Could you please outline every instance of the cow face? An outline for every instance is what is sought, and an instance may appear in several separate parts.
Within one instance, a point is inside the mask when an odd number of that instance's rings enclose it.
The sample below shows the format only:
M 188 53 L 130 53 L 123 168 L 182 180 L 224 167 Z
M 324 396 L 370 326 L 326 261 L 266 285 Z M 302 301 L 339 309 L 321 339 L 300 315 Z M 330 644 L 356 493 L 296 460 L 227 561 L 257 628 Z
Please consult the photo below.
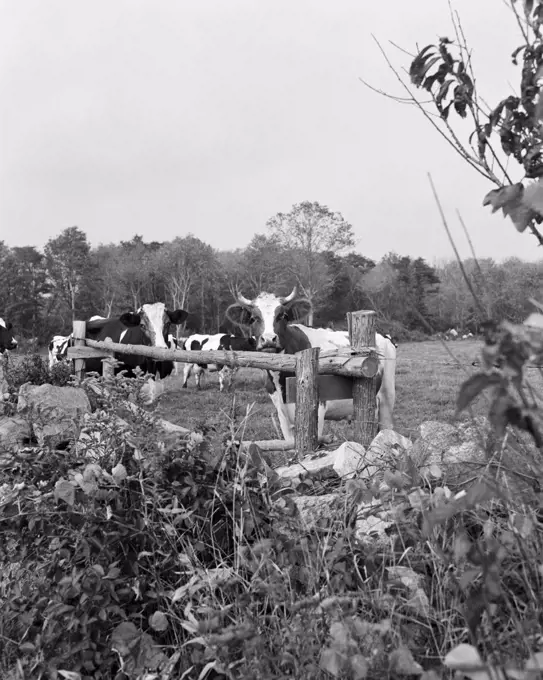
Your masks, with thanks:
M 151 346 L 165 349 L 169 348 L 168 341 L 169 329 L 172 324 L 176 325 L 182 323 L 187 317 L 189 313 L 184 310 L 176 310 L 172 312 L 166 309 L 164 303 L 159 302 L 151 304 L 145 304 L 135 313 L 130 312 L 121 315 L 120 320 L 123 324 L 129 327 L 139 326 L 143 333 L 148 339 Z
M 226 314 L 230 321 L 249 331 L 250 335 L 256 337 L 256 349 L 260 351 L 278 351 L 284 347 L 283 337 L 289 323 L 305 319 L 311 310 L 311 302 L 304 298 L 296 298 L 296 286 L 288 297 L 282 298 L 266 292 L 260 293 L 255 299 L 251 301 L 238 294 L 236 303 L 227 308 Z
M 12 324 L 8 322 L 7 324 L 1 317 L 0 320 L 0 354 L 7 350 L 12 350 L 16 348 L 18 344 L 12 332 Z

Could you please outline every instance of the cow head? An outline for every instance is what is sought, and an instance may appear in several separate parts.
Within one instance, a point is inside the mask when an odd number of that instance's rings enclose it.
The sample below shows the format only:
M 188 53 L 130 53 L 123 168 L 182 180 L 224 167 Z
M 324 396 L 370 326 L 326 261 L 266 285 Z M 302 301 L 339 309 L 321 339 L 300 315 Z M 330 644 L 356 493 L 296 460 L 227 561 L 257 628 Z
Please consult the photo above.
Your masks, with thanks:
M 146 337 L 149 339 L 151 346 L 167 349 L 169 348 L 168 341 L 169 328 L 171 324 L 177 325 L 184 322 L 189 313 L 183 310 L 168 311 L 163 302 L 158 302 L 151 304 L 143 304 L 136 313 L 128 312 L 120 316 L 120 321 L 125 325 L 129 327 L 139 326 Z
M 290 322 L 301 321 L 307 317 L 311 310 L 311 302 L 304 298 L 296 298 L 297 291 L 295 286 L 293 290 L 287 297 L 278 297 L 273 294 L 262 292 L 253 301 L 249 300 L 239 293 L 237 295 L 237 301 L 227 309 L 226 314 L 231 322 L 249 331 L 250 335 L 256 337 L 256 349 L 263 351 L 278 351 L 285 345 L 282 341 L 287 326 Z
M 12 323 L 7 323 L 0 317 L 0 354 L 7 350 L 12 350 L 16 348 L 18 344 L 12 332 Z

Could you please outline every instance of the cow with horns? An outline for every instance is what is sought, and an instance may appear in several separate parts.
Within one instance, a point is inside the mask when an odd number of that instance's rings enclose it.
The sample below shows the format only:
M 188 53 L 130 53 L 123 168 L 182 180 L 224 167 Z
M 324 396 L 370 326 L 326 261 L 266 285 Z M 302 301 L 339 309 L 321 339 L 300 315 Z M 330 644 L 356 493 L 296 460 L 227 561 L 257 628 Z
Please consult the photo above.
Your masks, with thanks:
M 195 334 L 187 338 L 184 344 L 185 350 L 192 351 L 206 350 L 204 351 L 219 350 L 250 351 L 256 351 L 256 342 L 255 338 L 239 337 L 220 333 L 212 335 Z M 225 365 L 219 369 L 216 364 L 208 364 L 186 363 L 184 367 L 183 386 L 185 389 L 192 371 L 193 370 L 197 388 L 200 389 L 201 385 L 201 377 L 207 368 L 211 372 L 217 371 L 219 379 L 219 389 L 221 392 L 226 388 L 231 387 L 237 369 L 229 367 Z
M 13 350 L 17 348 L 17 341 L 14 336 L 12 331 L 13 327 L 11 322 L 5 322 L 3 318 L 0 318 L 0 354 L 2 354 L 7 350 Z
M 227 309 L 226 314 L 231 322 L 250 332 L 256 338 L 257 350 L 293 354 L 312 347 L 318 347 L 323 350 L 335 349 L 350 346 L 348 333 L 321 328 L 314 328 L 298 323 L 307 317 L 313 306 L 307 298 L 297 297 L 296 286 L 290 295 L 281 298 L 264 291 L 251 301 L 238 292 L 236 302 Z M 395 379 L 396 349 L 392 341 L 376 333 L 376 348 L 379 359 L 377 378 L 377 417 L 380 429 L 393 428 L 392 416 L 395 399 Z M 268 370 L 267 390 L 276 409 L 284 439 L 291 442 L 294 438 L 294 426 L 295 404 L 286 404 L 286 381 L 287 373 Z M 324 419 L 339 420 L 351 414 L 353 409 L 352 399 L 321 401 L 318 411 L 318 435 L 322 436 Z

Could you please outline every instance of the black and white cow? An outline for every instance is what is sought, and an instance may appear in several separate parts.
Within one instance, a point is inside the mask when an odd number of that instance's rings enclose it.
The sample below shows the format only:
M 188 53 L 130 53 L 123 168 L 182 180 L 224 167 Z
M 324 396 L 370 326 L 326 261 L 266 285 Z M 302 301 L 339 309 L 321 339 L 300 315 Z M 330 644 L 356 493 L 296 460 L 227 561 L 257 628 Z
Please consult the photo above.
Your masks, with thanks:
M 110 337 L 113 342 L 123 344 L 142 345 L 165 349 L 170 349 L 169 342 L 170 326 L 183 323 L 188 316 L 188 312 L 184 310 L 169 311 L 162 302 L 142 305 L 137 312 L 128 312 L 116 317 L 89 321 L 86 326 L 86 337 L 100 342 Z M 172 373 L 174 362 L 170 361 L 158 361 L 138 355 L 120 354 L 114 354 L 119 363 L 115 370 L 116 374 L 125 369 L 127 376 L 132 377 L 134 368 L 139 367 L 145 372 L 164 378 Z M 86 371 L 102 372 L 102 359 L 86 359 Z
M 293 322 L 304 320 L 311 310 L 311 302 L 304 298 L 298 298 L 295 287 L 291 294 L 283 298 L 262 291 L 255 299 L 249 300 L 238 293 L 236 303 L 230 306 L 226 313 L 229 320 L 250 332 L 257 339 L 257 350 L 292 354 L 311 347 L 318 347 L 324 350 L 348 347 L 350 343 L 347 332 L 321 328 L 314 328 Z M 380 429 L 393 428 L 393 411 L 395 400 L 395 379 L 396 349 L 392 341 L 376 333 L 376 347 L 379 357 L 379 365 L 377 377 L 377 416 Z M 277 411 L 280 426 L 285 440 L 292 441 L 294 437 L 295 404 L 285 404 L 287 373 L 269 371 L 266 388 Z M 342 400 L 333 400 L 319 404 L 318 419 L 318 435 L 322 436 L 324 419 L 337 420 L 346 418 L 353 413 L 352 399 Z
M 86 324 L 86 338 L 100 341 L 110 337 L 113 342 L 158 347 L 165 349 L 173 348 L 171 341 L 173 335 L 169 333 L 170 326 L 182 323 L 189 314 L 184 310 L 168 311 L 163 303 L 144 304 L 136 313 L 128 312 L 117 317 L 106 318 L 94 315 Z M 125 369 L 130 377 L 134 376 L 133 370 L 139 366 L 144 372 L 156 374 L 161 378 L 170 375 L 173 369 L 173 361 L 155 361 L 149 358 L 136 355 L 116 354 L 115 358 L 120 362 L 114 371 L 117 373 Z M 55 336 L 49 346 L 49 363 L 51 368 L 57 362 L 67 358 L 67 352 L 73 336 Z M 85 361 L 87 371 L 102 373 L 103 364 L 101 359 L 89 359 Z
M 67 361 L 68 357 L 68 348 L 73 344 L 72 342 L 73 334 L 65 336 L 61 335 L 55 335 L 50 342 L 48 346 L 48 360 L 50 370 L 55 365 L 64 361 Z M 98 315 L 90 318 L 89 321 L 101 319 L 105 320 L 107 318 Z
M 239 337 L 220 333 L 215 335 L 195 334 L 188 337 L 184 344 L 185 350 L 193 351 L 206 350 L 204 351 L 217 350 L 256 351 L 256 338 Z M 185 363 L 184 370 L 183 387 L 186 389 L 192 370 L 194 373 L 197 389 L 201 388 L 201 376 L 207 368 L 210 372 L 218 371 L 219 383 L 219 388 L 221 392 L 226 388 L 230 388 L 238 368 L 233 369 L 227 366 L 223 366 L 219 369 L 217 365 L 213 364 L 193 364 Z
M 10 322 L 5 322 L 3 318 L 0 318 L 0 354 L 3 354 L 7 350 L 12 350 L 16 349 L 18 343 L 14 336 L 12 331 L 13 327 Z

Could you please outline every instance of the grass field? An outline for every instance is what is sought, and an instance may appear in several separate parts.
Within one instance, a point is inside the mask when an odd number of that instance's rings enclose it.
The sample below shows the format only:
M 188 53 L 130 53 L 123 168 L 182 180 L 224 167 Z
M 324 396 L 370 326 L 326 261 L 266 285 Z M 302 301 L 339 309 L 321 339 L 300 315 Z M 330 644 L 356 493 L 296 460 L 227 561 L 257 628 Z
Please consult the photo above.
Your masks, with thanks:
M 419 424 L 426 420 L 439 420 L 449 422 L 454 418 L 456 396 L 463 381 L 478 369 L 471 364 L 479 356 L 481 341 L 450 342 L 446 345 L 455 356 L 456 362 L 439 341 L 426 342 L 400 344 L 397 354 L 396 383 L 395 428 L 401 434 L 411 437 L 416 436 Z M 219 393 L 217 373 L 207 373 L 202 380 L 202 389 L 198 391 L 191 376 L 188 389 L 181 389 L 181 377 L 169 378 L 170 384 L 166 393 L 161 397 L 156 410 L 159 415 L 171 421 L 189 428 L 203 424 L 224 431 L 235 409 L 236 422 L 240 422 L 250 404 L 254 404 L 243 435 L 244 439 L 271 439 L 282 438 L 272 419 L 275 410 L 264 388 L 264 375 L 262 371 L 250 369 L 240 369 L 231 393 Z M 345 440 L 351 438 L 352 426 L 348 423 L 326 421 L 325 433 L 334 432 L 338 439 Z M 485 404 L 480 400 L 473 411 L 477 414 L 485 412 Z

